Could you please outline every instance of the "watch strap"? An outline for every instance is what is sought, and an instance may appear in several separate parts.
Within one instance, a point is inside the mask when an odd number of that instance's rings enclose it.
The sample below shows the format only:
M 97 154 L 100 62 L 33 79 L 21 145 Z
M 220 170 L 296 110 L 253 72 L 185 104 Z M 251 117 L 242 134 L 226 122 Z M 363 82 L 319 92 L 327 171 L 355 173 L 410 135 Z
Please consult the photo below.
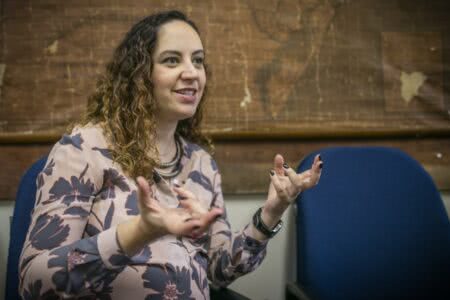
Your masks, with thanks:
M 283 221 L 279 220 L 277 224 L 272 228 L 269 228 L 262 220 L 261 214 L 262 212 L 262 207 L 260 207 L 256 212 L 253 217 L 253 224 L 258 231 L 259 231 L 269 238 L 271 238 L 279 232 L 282 227 Z

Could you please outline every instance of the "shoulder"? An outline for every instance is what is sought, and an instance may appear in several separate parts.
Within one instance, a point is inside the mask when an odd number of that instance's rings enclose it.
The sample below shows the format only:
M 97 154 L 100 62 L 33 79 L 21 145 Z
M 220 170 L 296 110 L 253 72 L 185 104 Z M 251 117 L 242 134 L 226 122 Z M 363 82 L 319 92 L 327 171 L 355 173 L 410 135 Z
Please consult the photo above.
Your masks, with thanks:
M 56 146 L 70 146 L 75 151 L 79 151 L 86 152 L 95 151 L 99 149 L 107 149 L 107 143 L 104 135 L 103 130 L 100 125 L 94 125 L 90 123 L 84 126 L 77 126 L 72 129 L 70 133 L 65 133 L 57 143 Z
M 108 156 L 108 149 L 104 148 L 104 138 L 100 127 L 91 125 L 81 127 L 77 126 L 69 133 L 64 134 L 58 142 L 54 146 L 50 152 L 47 159 L 47 164 L 54 169 L 53 176 L 65 178 L 68 183 L 72 178 L 86 178 L 83 180 L 91 180 L 97 188 L 102 187 L 103 174 L 103 170 L 107 168 L 111 164 L 111 160 L 107 158 Z
M 82 149 L 83 145 L 88 146 L 93 146 L 102 147 L 106 148 L 107 145 L 103 130 L 101 126 L 97 124 L 94 125 L 90 123 L 83 126 L 75 126 L 69 134 L 64 134 L 59 143 L 70 143 L 73 145 Z
M 77 126 L 72 129 L 70 133 L 64 134 L 59 141 L 55 144 L 54 150 L 64 149 L 75 155 L 78 153 L 86 158 L 92 157 L 93 158 L 98 157 L 98 158 L 102 157 L 111 160 L 111 154 L 102 129 L 100 125 L 94 125 L 90 123 L 84 126 Z

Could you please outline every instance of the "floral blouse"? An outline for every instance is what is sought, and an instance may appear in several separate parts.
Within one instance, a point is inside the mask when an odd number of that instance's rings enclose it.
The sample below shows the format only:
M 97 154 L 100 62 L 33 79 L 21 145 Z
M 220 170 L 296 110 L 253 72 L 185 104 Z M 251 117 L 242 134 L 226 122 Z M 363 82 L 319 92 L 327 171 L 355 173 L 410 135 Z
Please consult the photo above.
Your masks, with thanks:
M 20 259 L 20 293 L 24 299 L 128 299 L 209 299 L 209 281 L 220 286 L 225 286 L 240 276 L 252 271 L 261 263 L 265 255 L 267 242 L 253 239 L 251 224 L 238 232 L 232 232 L 225 213 L 214 222 L 206 235 L 196 239 L 166 235 L 148 244 L 137 254 L 131 257 L 124 254 L 116 240 L 116 225 L 139 213 L 137 201 L 137 189 L 135 181 L 125 175 L 120 166 L 112 161 L 105 138 L 99 126 L 76 127 L 70 135 L 64 135 L 50 153 L 44 170 L 38 175 L 36 201 L 31 223 Z M 183 155 L 181 159 L 182 171 L 176 178 L 179 182 L 185 182 L 184 187 L 196 194 L 200 202 L 206 207 L 216 206 L 225 209 L 221 188 L 221 179 L 216 163 L 208 153 L 198 146 L 182 139 Z M 156 200 L 171 207 L 177 207 L 179 203 L 171 188 L 172 181 L 155 176 L 155 183 L 152 187 Z

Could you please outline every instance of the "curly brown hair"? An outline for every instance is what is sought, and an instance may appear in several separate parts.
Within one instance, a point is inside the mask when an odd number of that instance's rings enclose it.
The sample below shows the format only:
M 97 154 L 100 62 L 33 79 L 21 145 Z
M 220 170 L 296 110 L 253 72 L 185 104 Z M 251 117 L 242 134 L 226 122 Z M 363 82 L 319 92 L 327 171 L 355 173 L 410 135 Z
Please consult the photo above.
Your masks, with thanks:
M 105 73 L 98 80 L 95 90 L 88 100 L 87 110 L 81 120 L 71 125 L 69 130 L 78 125 L 99 124 L 102 128 L 110 148 L 113 160 L 118 163 L 130 177 L 143 176 L 151 181 L 153 168 L 159 163 L 159 155 L 156 145 L 156 123 L 155 119 L 156 101 L 152 95 L 153 86 L 151 80 L 151 75 L 153 67 L 152 55 L 156 46 L 158 29 L 164 24 L 174 20 L 182 20 L 191 26 L 199 33 L 197 26 L 181 12 L 175 10 L 162 12 L 148 16 L 134 25 L 116 49 L 111 60 L 106 67 Z M 179 121 L 176 130 L 176 134 L 192 142 L 203 146 L 212 151 L 212 142 L 200 131 L 206 91 L 206 85 L 204 93 L 195 113 L 191 118 Z M 209 73 L 205 64 L 205 72 Z

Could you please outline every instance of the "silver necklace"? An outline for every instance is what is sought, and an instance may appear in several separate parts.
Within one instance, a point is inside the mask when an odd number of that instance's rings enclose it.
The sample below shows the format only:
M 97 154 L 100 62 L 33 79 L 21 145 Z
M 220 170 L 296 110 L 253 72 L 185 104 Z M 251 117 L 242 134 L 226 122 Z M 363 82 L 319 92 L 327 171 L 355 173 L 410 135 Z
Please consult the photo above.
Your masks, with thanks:
M 172 160 L 168 162 L 161 162 L 158 166 L 158 168 L 167 168 L 172 167 L 177 163 L 181 156 L 181 146 L 177 138 L 175 138 L 176 153 L 175 154 Z
M 180 163 L 182 155 L 182 149 L 181 142 L 176 138 L 175 137 L 176 148 L 176 152 L 174 157 L 171 161 L 164 163 L 160 163 L 156 168 L 155 166 L 155 171 L 162 177 L 166 179 L 169 179 L 174 177 L 178 175 L 181 171 L 181 167 Z

